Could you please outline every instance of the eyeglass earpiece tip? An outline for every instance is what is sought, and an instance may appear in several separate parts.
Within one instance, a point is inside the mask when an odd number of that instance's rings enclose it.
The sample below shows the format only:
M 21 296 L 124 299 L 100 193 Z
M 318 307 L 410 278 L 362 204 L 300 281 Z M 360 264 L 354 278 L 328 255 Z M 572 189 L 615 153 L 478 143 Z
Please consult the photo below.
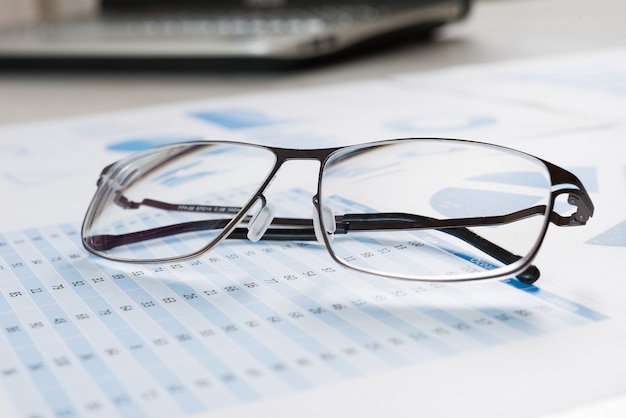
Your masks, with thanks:
M 538 280 L 540 276 L 540 271 L 536 266 L 532 265 L 516 276 L 516 279 L 525 284 L 532 284 Z

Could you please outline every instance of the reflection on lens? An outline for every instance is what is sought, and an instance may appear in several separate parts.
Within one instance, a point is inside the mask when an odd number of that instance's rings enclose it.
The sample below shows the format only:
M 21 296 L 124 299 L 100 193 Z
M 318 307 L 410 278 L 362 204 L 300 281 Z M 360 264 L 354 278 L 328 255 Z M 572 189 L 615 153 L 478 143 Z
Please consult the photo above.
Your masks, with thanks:
M 324 166 L 320 188 L 320 203 L 338 219 L 337 230 L 328 243 L 332 254 L 339 262 L 363 271 L 415 279 L 476 279 L 512 271 L 534 253 L 547 225 L 550 208 L 550 180 L 548 170 L 542 162 L 530 156 L 500 147 L 461 141 L 420 139 L 393 141 L 377 145 L 356 146 L 340 150 L 331 155 Z M 493 248 L 501 248 L 513 255 L 509 260 L 503 260 Z
M 161 147 L 134 155 L 113 165 L 104 176 L 90 207 L 83 228 L 83 239 L 88 248 L 100 255 L 120 260 L 155 260 L 191 255 L 209 246 L 250 201 L 269 174 L 275 164 L 275 156 L 272 151 L 251 145 L 227 143 L 212 143 L 198 142 Z

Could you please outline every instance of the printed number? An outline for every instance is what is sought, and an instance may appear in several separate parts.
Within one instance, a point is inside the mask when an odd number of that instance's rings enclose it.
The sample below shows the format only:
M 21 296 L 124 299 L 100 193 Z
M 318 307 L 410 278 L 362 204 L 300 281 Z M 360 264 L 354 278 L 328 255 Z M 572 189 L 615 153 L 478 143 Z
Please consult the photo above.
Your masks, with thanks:
M 451 327 L 459 331 L 465 331 L 470 329 L 470 327 L 468 324 L 461 322 L 453 324 L 452 323 Z
M 215 331 L 214 331 L 210 329 L 206 329 L 204 330 L 200 330 L 199 332 L 200 336 L 204 337 L 208 337 L 213 336 L 215 335 Z
M 164 338 L 161 338 L 154 340 L 153 343 L 155 346 L 164 346 L 168 344 L 168 341 Z
M 514 318 L 510 315 L 506 313 L 502 313 L 494 315 L 494 318 L 502 322 L 507 322 L 513 319 Z
M 230 324 L 222 327 L 222 329 L 226 332 L 234 332 L 238 330 L 236 326 L 232 324 Z
M 389 343 L 395 346 L 397 346 L 405 344 L 405 342 L 402 338 L 398 337 L 392 337 L 388 339 L 388 341 Z
M 120 354 L 120 350 L 119 349 L 114 347 L 112 347 L 104 349 L 104 353 L 109 356 L 115 356 Z
M 438 327 L 433 330 L 434 333 L 438 335 L 446 335 L 450 333 L 450 331 L 445 328 L 441 327 Z
M 60 357 L 53 359 L 54 363 L 59 367 L 65 367 L 70 366 L 70 362 L 68 358 L 64 356 Z
M 310 308 L 309 311 L 314 314 L 318 315 L 323 313 L 327 311 L 325 309 L 321 307 L 316 307 L 318 308 Z
M 482 318 L 482 317 L 477 319 L 473 322 L 476 323 L 478 325 L 489 325 L 493 322 L 486 318 Z

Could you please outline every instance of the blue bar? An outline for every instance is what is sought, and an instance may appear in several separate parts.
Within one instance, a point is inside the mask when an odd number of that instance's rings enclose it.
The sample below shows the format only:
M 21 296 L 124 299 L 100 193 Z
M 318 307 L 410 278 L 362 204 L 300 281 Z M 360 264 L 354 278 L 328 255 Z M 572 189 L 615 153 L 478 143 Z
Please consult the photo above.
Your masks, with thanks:
M 572 313 L 592 321 L 599 321 L 608 319 L 609 317 L 603 314 L 560 296 L 553 293 L 530 284 L 525 284 L 515 279 L 506 279 L 502 281 L 507 284 L 523 291 L 553 305 L 566 310 Z

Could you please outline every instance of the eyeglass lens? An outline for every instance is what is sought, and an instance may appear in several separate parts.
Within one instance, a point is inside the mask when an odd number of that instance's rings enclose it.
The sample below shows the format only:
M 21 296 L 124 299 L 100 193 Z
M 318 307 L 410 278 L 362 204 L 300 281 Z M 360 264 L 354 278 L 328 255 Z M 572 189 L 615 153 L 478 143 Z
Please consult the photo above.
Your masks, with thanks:
M 346 147 L 332 152 L 322 166 L 318 194 L 321 225 L 329 251 L 337 261 L 353 268 L 382 275 L 429 280 L 478 278 L 509 267 L 479 244 L 496 245 L 522 257 L 531 256 L 544 234 L 550 209 L 550 175 L 542 162 L 525 154 L 491 145 L 461 141 L 420 139 L 392 141 Z M 95 253 L 118 260 L 147 261 L 187 256 L 201 251 L 220 239 L 224 229 L 249 218 L 254 197 L 275 168 L 277 157 L 272 149 L 237 143 L 192 143 L 171 146 L 142 153 L 114 165 L 105 175 L 89 210 L 83 228 L 84 243 Z
M 213 241 L 242 209 L 259 188 L 275 165 L 276 157 L 272 151 L 259 147 L 242 144 L 216 143 L 200 144 L 183 144 L 145 153 L 116 165 L 98 190 L 99 200 L 93 203 L 87 215 L 83 231 L 89 245 L 102 255 L 120 260 L 150 260 L 185 256 L 200 251 Z M 98 237 L 99 241 L 95 241 L 89 237 Z
M 524 154 L 489 145 L 458 141 L 432 140 L 395 141 L 389 144 L 346 148 L 334 153 L 326 163 L 321 177 L 320 201 L 326 211 L 343 220 L 337 227 L 327 244 L 338 261 L 355 268 L 373 273 L 424 279 L 441 278 L 457 279 L 459 275 L 480 274 L 485 271 L 506 267 L 503 263 L 478 248 L 477 243 L 487 241 L 522 257 L 530 255 L 544 234 L 550 202 L 550 176 L 543 162 Z M 444 227 L 456 224 L 460 227 Z

